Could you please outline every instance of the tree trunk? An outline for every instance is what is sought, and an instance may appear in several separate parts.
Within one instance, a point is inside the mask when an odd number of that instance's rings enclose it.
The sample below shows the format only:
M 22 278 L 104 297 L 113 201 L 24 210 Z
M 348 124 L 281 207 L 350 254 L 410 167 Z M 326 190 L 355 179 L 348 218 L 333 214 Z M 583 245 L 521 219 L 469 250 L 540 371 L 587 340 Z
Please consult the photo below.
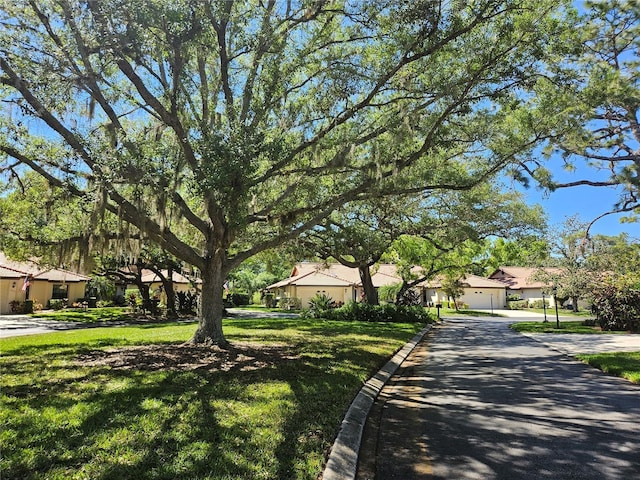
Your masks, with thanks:
M 199 310 L 199 321 L 197 329 L 189 343 L 224 346 L 228 346 L 228 342 L 224 336 L 222 328 L 222 321 L 224 309 L 223 300 L 223 286 L 226 274 L 223 269 L 223 260 L 215 257 L 206 263 L 205 267 L 201 272 L 201 294 Z
M 571 298 L 572 302 L 572 308 L 573 312 L 578 312 L 578 297 L 573 297 Z
M 160 276 L 163 286 L 166 297 L 166 302 L 167 312 L 168 316 L 176 316 L 177 314 L 176 304 L 175 297 L 175 292 L 173 286 L 173 269 L 169 267 L 167 271 L 167 277 Z
M 400 288 L 396 294 L 395 301 L 396 304 L 399 305 L 405 293 L 409 290 L 409 286 L 406 281 L 403 280 Z
M 143 305 L 148 305 L 150 300 L 150 290 L 149 285 L 144 284 L 142 281 L 142 273 L 144 265 L 140 259 L 136 263 L 136 269 L 134 282 L 138 289 L 143 301 Z
M 369 266 L 367 265 L 357 267 L 359 271 L 361 281 L 365 296 L 365 301 L 370 304 L 374 305 L 378 305 L 379 303 L 378 293 L 373 284 Z
M 144 284 L 141 279 L 139 275 L 134 281 L 137 287 L 143 301 L 148 303 L 150 300 L 150 292 L 149 285 Z

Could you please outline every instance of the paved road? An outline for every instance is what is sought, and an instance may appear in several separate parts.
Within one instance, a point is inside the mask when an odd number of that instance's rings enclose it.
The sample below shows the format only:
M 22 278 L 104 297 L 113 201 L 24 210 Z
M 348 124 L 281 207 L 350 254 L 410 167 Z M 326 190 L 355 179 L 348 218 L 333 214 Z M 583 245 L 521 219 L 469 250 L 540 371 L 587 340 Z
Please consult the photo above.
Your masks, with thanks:
M 640 387 L 621 379 L 605 375 L 558 352 L 537 341 L 507 329 L 509 321 L 481 319 L 453 319 L 433 329 L 408 358 L 399 372 L 383 390 L 372 412 L 371 423 L 378 423 L 378 432 L 366 434 L 360 456 L 359 479 L 374 478 L 379 480 L 446 479 L 510 480 L 525 479 L 571 480 L 640 479 Z
M 26 315 L 0 315 L 0 338 L 53 332 L 56 331 L 105 326 L 116 326 L 123 325 L 125 322 L 116 322 L 87 324 L 80 322 L 65 322 L 40 318 L 36 318 Z M 265 312 L 257 310 L 231 308 L 227 311 L 235 318 L 296 318 L 300 315 L 293 313 Z M 182 319 L 186 322 L 196 320 L 194 319 Z

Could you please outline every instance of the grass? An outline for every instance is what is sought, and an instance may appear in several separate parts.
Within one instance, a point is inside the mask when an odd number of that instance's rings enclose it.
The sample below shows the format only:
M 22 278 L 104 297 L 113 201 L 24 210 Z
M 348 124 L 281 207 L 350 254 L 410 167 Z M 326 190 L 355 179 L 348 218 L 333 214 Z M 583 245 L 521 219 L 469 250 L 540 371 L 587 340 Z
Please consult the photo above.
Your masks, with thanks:
M 593 318 L 594 318 L 594 314 L 589 311 L 584 309 L 577 312 L 569 309 L 559 309 L 557 314 L 561 317 Z M 548 307 L 546 310 L 547 318 L 548 316 L 549 321 L 555 321 L 555 307 Z M 544 314 L 544 309 L 540 308 L 529 308 L 521 310 L 523 311 Z
M 266 312 L 287 313 L 296 313 L 300 310 L 292 310 L 294 309 L 288 310 L 284 309 L 275 307 L 268 307 L 261 305 L 252 304 L 250 305 L 243 305 L 236 307 L 231 308 L 236 308 L 244 310 L 249 310 L 259 312 Z
M 556 324 L 555 318 L 553 321 L 543 322 L 539 321 L 533 322 L 519 322 L 509 325 L 512 329 L 522 333 L 557 333 L 561 334 L 566 333 L 591 334 L 625 334 L 628 332 L 620 331 L 602 331 L 599 327 L 582 325 L 582 321 L 564 321 L 560 322 L 560 329 L 556 328 L 557 322 Z
M 55 311 L 39 312 L 32 314 L 31 317 L 43 318 L 60 321 L 72 321 L 86 323 L 121 321 L 129 321 L 135 317 L 131 314 L 131 309 L 126 307 L 101 307 L 103 308 L 79 309 L 69 308 Z
M 605 372 L 614 375 L 625 378 L 636 384 L 640 384 L 640 352 L 614 352 L 610 353 L 590 354 L 579 354 L 575 357 Z
M 5 478 L 48 479 L 168 479 L 181 478 L 214 479 L 317 479 L 327 453 L 349 403 L 364 381 L 423 326 L 414 324 L 373 324 L 287 319 L 225 319 L 225 335 L 240 348 L 236 365 L 228 368 L 142 368 L 156 362 L 154 354 L 126 368 L 88 362 L 87 358 L 114 355 L 108 352 L 128 346 L 157 345 L 150 352 L 186 341 L 193 333 L 194 326 L 174 323 L 76 330 L 0 340 L 0 407 L 0 470 Z M 252 361 L 252 347 L 266 349 L 265 361 Z M 287 355 L 272 362 L 269 351 L 284 351 Z
M 584 354 L 576 355 L 576 358 L 603 371 L 629 380 L 640 385 L 640 352 L 610 352 L 612 353 L 590 354 Z M 510 328 L 519 332 L 526 333 L 556 333 L 601 334 L 625 334 L 628 332 L 620 331 L 603 331 L 596 327 L 583 325 L 581 321 L 576 321 L 560 322 L 560 329 L 556 329 L 556 321 L 551 322 L 522 322 L 511 324 Z

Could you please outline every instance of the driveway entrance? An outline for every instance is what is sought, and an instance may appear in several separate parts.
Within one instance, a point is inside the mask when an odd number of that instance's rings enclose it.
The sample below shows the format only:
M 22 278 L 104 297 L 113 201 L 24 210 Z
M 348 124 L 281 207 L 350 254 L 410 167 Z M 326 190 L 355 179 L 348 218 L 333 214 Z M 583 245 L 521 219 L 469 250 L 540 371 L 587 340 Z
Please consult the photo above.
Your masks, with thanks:
M 509 329 L 507 320 L 479 319 L 451 319 L 431 330 L 384 389 L 378 399 L 381 403 L 377 447 L 360 452 L 361 462 L 370 461 L 375 454 L 376 479 L 554 480 L 625 480 L 640 477 L 640 387 L 622 379 L 606 375 L 534 340 Z

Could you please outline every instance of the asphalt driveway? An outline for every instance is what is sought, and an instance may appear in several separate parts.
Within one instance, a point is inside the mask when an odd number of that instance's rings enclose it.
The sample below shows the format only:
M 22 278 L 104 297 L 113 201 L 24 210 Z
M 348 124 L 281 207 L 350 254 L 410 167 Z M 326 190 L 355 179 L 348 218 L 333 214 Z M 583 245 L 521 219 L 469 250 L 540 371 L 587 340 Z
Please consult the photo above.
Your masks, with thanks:
M 16 336 L 37 334 L 49 332 L 82 328 L 84 325 L 78 322 L 64 322 L 31 317 L 27 315 L 2 315 L 0 318 L 0 338 L 4 338 Z
M 523 333 L 528 337 L 566 355 L 611 352 L 627 352 L 640 351 L 640 334 L 567 334 Z M 481 321 L 488 321 L 492 323 L 500 323 L 509 324 L 522 321 L 542 321 L 544 318 L 543 314 L 519 310 L 493 310 L 503 317 L 477 317 Z M 568 321 L 583 320 L 579 317 L 567 316 L 560 315 L 560 321 Z M 547 319 L 554 325 L 556 319 L 548 315 Z M 457 318 L 464 320 L 470 317 L 461 316 Z M 457 317 L 450 317 L 453 321 Z
M 376 467 L 361 469 L 357 478 L 396 479 L 560 480 L 567 479 L 595 480 L 640 478 L 640 387 L 622 379 L 606 375 L 565 355 L 541 342 L 508 329 L 509 319 L 449 319 L 430 331 L 383 390 L 372 412 L 378 424 L 375 443 L 365 439 L 360 454 L 361 464 L 370 466 L 373 458 Z M 619 335 L 589 335 L 592 342 Z
M 27 315 L 0 315 L 0 338 L 4 338 L 16 336 L 37 334 L 58 331 L 107 326 L 121 326 L 127 322 L 120 322 L 96 323 L 90 324 L 79 322 L 67 322 L 34 317 Z M 293 313 L 267 312 L 255 310 L 236 308 L 230 308 L 226 310 L 230 316 L 236 318 L 296 318 L 300 315 Z M 187 322 L 194 322 L 195 318 L 181 320 Z

